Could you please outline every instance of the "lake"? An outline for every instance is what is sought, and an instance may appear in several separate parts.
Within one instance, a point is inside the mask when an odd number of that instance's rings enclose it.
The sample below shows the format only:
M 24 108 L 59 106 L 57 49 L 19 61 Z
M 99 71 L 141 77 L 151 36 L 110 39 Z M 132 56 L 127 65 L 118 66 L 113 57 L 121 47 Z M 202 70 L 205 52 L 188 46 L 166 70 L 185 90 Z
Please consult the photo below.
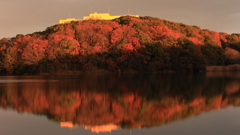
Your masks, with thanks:
M 211 135 L 215 134 L 222 135 L 233 135 L 240 134 L 240 73 L 157 73 L 153 74 L 149 74 L 93 75 L 89 74 L 83 75 L 59 76 L 0 76 L 0 135 L 51 135 L 55 134 L 60 135 L 77 135 L 81 134 L 88 135 L 98 134 L 105 135 L 154 135 L 158 134 L 171 135 L 184 135 L 188 134 L 201 135 Z

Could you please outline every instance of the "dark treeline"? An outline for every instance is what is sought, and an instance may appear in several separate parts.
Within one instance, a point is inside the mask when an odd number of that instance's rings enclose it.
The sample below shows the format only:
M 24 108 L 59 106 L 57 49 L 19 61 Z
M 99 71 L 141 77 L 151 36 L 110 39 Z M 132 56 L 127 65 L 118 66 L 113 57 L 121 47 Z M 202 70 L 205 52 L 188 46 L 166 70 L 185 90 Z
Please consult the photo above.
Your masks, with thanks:
M 151 17 L 144 17 L 136 18 L 128 16 L 124 16 L 111 21 L 103 20 L 87 20 L 76 22 L 72 22 L 68 24 L 60 24 L 49 27 L 44 31 L 25 35 L 19 34 L 12 38 L 8 39 L 4 38 L 0 40 L 0 74 L 22 74 L 27 73 L 31 74 L 38 73 L 53 73 L 61 71 L 98 71 L 100 70 L 118 72 L 127 72 L 131 71 L 144 72 L 173 71 L 204 71 L 206 66 L 227 65 L 240 63 L 240 34 L 229 34 L 202 29 L 196 26 L 191 26 L 180 23 L 173 22 Z

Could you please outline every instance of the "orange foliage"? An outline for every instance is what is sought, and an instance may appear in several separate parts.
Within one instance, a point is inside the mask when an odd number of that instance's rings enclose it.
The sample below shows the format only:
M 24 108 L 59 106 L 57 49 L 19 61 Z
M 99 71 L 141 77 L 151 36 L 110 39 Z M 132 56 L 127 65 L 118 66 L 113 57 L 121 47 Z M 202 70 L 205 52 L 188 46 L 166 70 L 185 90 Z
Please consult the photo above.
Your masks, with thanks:
M 112 32 L 111 39 L 111 43 L 116 43 L 120 41 L 123 37 L 123 30 L 120 28 L 118 28 Z
M 219 35 L 220 39 L 224 41 L 225 42 L 227 42 L 226 36 L 229 35 L 227 33 L 223 33 Z
M 6 37 L 0 39 L 0 43 L 6 41 L 7 41 L 11 38 L 10 37 L 8 38 L 4 38 Z
M 172 29 L 171 31 L 167 26 L 155 26 L 151 27 L 148 27 L 148 32 L 147 32 L 150 37 L 154 40 L 162 40 L 162 38 L 164 38 L 166 36 L 170 36 L 175 38 L 176 39 L 180 38 L 181 37 L 182 37 L 180 33 L 176 32 L 175 33 Z
M 132 44 L 134 47 L 134 48 L 139 49 L 141 46 L 139 40 L 140 42 L 140 39 L 135 37 L 131 37 L 133 38 L 128 39 L 128 42 Z
M 200 40 L 199 42 L 199 39 L 195 37 L 188 37 L 188 39 L 194 43 L 196 45 L 201 45 L 202 44 Z
M 14 42 L 14 45 L 17 46 L 17 51 L 21 53 L 21 57 L 24 63 L 25 64 L 29 65 L 36 64 L 45 57 L 45 52 L 48 45 L 48 40 L 44 40 L 40 37 L 35 37 L 27 35 L 16 39 L 16 42 Z
M 0 47 L 0 51 L 1 51 L 6 49 L 6 45 L 4 43 L 4 45 Z
M 201 97 L 197 98 L 196 98 L 188 105 L 192 107 L 198 106 L 202 104 L 204 104 L 204 99 Z
M 123 95 L 123 101 L 128 103 L 132 104 L 134 100 L 134 93 L 130 93 L 124 92 Z
M 218 32 L 214 31 L 211 31 L 210 34 L 213 40 L 213 41 L 217 43 L 219 47 L 223 47 L 221 45 L 220 39 L 220 36 Z
M 122 53 L 131 53 L 134 49 L 133 45 L 130 43 L 122 45 Z
M 93 48 L 93 52 L 100 53 L 102 52 L 102 48 L 99 46 L 94 46 Z
M 177 105 L 169 108 L 161 105 L 157 105 L 159 106 L 154 106 L 150 109 L 149 110 L 147 113 L 151 119 L 166 119 L 173 115 L 174 114 L 182 110 L 182 106 L 181 105 Z M 149 115 L 150 114 L 152 115 Z

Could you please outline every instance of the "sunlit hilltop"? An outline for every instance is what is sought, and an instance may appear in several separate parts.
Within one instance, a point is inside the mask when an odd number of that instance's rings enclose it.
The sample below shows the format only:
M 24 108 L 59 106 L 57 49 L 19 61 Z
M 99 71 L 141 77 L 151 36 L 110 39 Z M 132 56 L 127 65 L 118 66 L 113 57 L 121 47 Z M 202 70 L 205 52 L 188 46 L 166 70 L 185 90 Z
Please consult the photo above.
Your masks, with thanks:
M 67 18 L 69 19 L 63 20 L 59 20 L 59 24 L 70 23 L 72 21 L 88 20 L 90 19 L 95 20 L 112 20 L 118 18 L 122 16 L 126 16 L 139 17 L 139 15 L 126 15 L 112 16 L 108 13 L 99 13 L 95 12 L 93 13 L 92 13 L 88 16 L 84 16 L 83 19 Z

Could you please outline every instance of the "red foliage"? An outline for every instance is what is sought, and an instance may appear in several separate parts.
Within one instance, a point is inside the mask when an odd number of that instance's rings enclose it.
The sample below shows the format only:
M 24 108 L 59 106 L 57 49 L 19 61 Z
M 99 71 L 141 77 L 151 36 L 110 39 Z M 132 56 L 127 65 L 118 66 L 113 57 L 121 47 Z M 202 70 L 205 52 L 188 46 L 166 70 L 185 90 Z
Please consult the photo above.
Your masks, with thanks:
M 132 27 L 127 25 L 123 25 L 122 28 L 123 32 L 123 36 L 126 37 L 128 38 L 126 39 L 129 39 L 133 37 L 137 34 L 136 30 Z
M 188 39 L 194 43 L 196 45 L 201 45 L 202 44 L 200 40 L 199 42 L 199 39 L 195 37 L 188 37 Z
M 104 95 L 99 93 L 95 93 L 93 94 L 94 100 L 96 103 L 101 103 L 103 101 Z
M 142 20 L 135 18 L 130 18 L 130 20 L 137 22 L 144 22 L 144 20 Z
M 99 53 L 102 52 L 102 48 L 99 46 L 94 46 L 93 48 L 93 52 Z
M 140 108 L 142 105 L 142 98 L 137 95 L 136 94 L 134 100 L 133 104 L 133 108 Z
M 174 114 L 182 110 L 182 109 L 181 105 L 177 105 L 173 107 L 169 107 L 169 108 L 159 105 L 160 106 L 154 106 L 150 109 L 149 110 L 148 115 L 149 115 L 150 118 L 153 119 L 166 119 L 173 115 Z M 149 114 L 153 114 L 151 115 L 150 116 Z
M 79 49 L 81 55 L 82 55 L 90 54 L 92 52 L 92 48 L 87 42 L 83 42 L 81 45 L 80 51 Z
M 76 26 L 76 38 L 79 42 L 81 44 L 81 48 L 80 51 L 82 55 L 89 54 L 94 53 L 92 54 L 99 53 L 108 52 L 112 47 L 112 46 L 109 41 L 111 41 L 112 40 L 108 38 L 114 36 L 114 34 L 111 34 L 114 32 L 112 27 L 106 24 L 95 24 L 91 22 L 87 21 L 86 22 L 80 23 Z M 98 47 L 95 47 L 96 46 Z
M 220 40 L 220 36 L 218 32 L 214 31 L 211 31 L 210 34 L 214 42 L 215 42 L 219 45 L 218 46 L 222 47 L 221 44 Z
M 2 38 L 1 40 L 0 38 L 0 42 L 8 41 L 10 38 Z
M 139 40 L 140 42 L 140 39 L 135 37 L 131 37 L 133 38 L 128 39 L 128 42 L 132 44 L 136 49 L 139 49 L 141 46 Z
M 54 34 L 49 35 L 49 44 L 50 44 L 47 49 L 47 58 L 51 60 L 55 59 L 60 55 L 60 51 L 64 51 L 65 53 L 74 54 L 72 55 L 77 55 L 79 54 L 80 46 L 79 42 L 77 40 L 70 36 L 64 35 L 59 35 L 58 33 L 54 33 Z M 68 40 L 73 42 L 71 43 L 75 44 L 70 46 L 68 44 L 63 47 L 62 47 L 60 43 L 65 40 Z
M 123 40 L 123 38 L 126 38 L 129 43 L 133 41 L 131 40 L 136 40 L 138 39 L 133 39 L 137 32 L 132 27 L 127 25 L 122 25 L 124 26 L 120 26 L 113 31 L 111 37 L 111 42 L 112 44 L 116 44 Z M 135 41 L 135 44 L 138 45 L 138 43 L 137 43 L 138 41 Z
M 134 49 L 135 51 L 135 49 L 131 43 L 126 44 L 122 45 L 122 51 L 121 49 L 122 53 L 126 53 L 124 54 L 132 52 Z
M 203 42 L 204 41 L 204 37 L 202 35 L 198 34 L 195 36 L 197 37 L 199 41 Z
M 115 101 L 113 101 L 111 105 L 112 111 L 115 117 L 115 118 L 114 122 L 117 123 L 118 123 L 122 122 L 124 115 L 124 111 L 125 111 L 122 105 L 118 103 Z
M 166 26 L 156 26 L 150 27 L 149 25 L 147 34 L 154 40 L 160 40 L 164 38 L 166 36 L 170 36 L 175 38 L 176 39 L 180 38 L 181 36 L 181 34 L 177 32 L 175 32 L 172 30 L 171 30 Z
M 216 98 L 215 102 L 213 104 L 213 109 L 217 109 L 216 110 L 221 108 L 222 99 L 222 95 L 221 95 L 217 98 Z
M 163 44 L 163 47 L 166 47 L 178 45 L 178 43 L 177 39 L 176 39 L 173 37 L 167 37 L 161 40 Z
M 65 36 L 66 34 L 66 36 L 74 38 L 75 36 L 75 32 L 71 26 L 72 25 L 66 25 L 64 31 L 63 30 L 64 34 Z
M 223 34 L 221 34 L 219 35 L 220 39 L 224 41 L 225 42 L 227 42 L 226 36 L 229 34 L 225 33 Z
M 123 37 L 123 30 L 120 28 L 118 28 L 112 32 L 111 39 L 111 43 L 116 43 L 120 41 Z
M 198 97 L 200 98 L 196 98 L 188 105 L 192 107 L 199 106 L 200 104 L 204 104 L 204 102 L 205 102 L 202 97 Z
M 213 110 L 217 110 L 221 108 L 222 100 L 223 99 L 222 96 L 223 95 L 219 95 L 219 96 L 214 97 L 210 100 L 212 101 L 207 101 L 211 103 L 206 104 L 205 110 L 208 111 Z
M 123 92 L 123 101 L 128 103 L 133 104 L 134 98 L 134 93 L 130 92 Z
M 6 45 L 5 44 L 1 46 L 0 47 L 0 51 L 5 50 L 6 49 Z
M 113 29 L 115 29 L 121 26 L 120 24 L 114 21 L 111 21 L 111 25 Z
M 45 57 L 45 54 L 46 48 L 48 45 L 48 40 L 44 40 L 40 37 L 34 37 L 27 35 L 22 37 L 21 37 L 15 40 L 17 41 L 13 43 L 15 44 L 13 45 L 17 46 L 17 51 L 22 53 L 21 56 L 22 59 L 24 63 L 29 65 L 34 64 L 36 64 Z

